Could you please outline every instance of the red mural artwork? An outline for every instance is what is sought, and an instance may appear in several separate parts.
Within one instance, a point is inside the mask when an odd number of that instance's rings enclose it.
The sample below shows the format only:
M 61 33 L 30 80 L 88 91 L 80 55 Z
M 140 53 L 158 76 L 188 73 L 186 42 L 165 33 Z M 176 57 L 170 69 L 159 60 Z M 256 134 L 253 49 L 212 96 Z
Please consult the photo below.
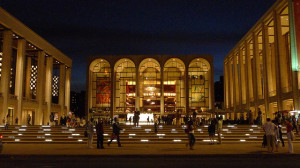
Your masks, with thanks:
M 295 0 L 293 1 L 294 9 L 294 14 L 295 28 L 297 48 L 297 53 L 299 57 L 300 55 L 300 0 Z
M 96 104 L 110 104 L 111 90 L 111 81 L 104 81 L 100 79 L 98 81 L 97 79 L 96 98 Z

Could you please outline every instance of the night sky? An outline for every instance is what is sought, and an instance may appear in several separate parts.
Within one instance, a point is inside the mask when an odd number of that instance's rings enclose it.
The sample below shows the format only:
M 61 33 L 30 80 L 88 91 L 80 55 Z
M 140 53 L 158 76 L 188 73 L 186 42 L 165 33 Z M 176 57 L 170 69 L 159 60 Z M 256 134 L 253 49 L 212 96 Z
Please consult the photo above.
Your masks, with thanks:
M 86 66 L 87 57 L 91 55 L 116 54 L 210 54 L 214 56 L 214 65 L 215 81 L 219 80 L 219 76 L 223 74 L 223 60 L 226 55 L 245 34 L 271 6 L 277 0 L 134 0 L 125 0 L 121 1 L 113 0 L 0 0 L 0 6 L 6 10 L 34 31 L 68 56 L 73 60 L 72 77 L 71 88 L 76 91 L 85 90 Z

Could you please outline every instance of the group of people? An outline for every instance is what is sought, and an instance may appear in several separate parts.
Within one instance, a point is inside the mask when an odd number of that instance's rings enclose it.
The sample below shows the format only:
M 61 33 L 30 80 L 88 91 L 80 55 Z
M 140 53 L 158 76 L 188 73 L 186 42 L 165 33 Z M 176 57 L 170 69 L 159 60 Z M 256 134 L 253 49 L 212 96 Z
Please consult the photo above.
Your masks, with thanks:
M 104 141 L 104 121 L 99 118 L 98 121 L 97 123 L 96 121 L 96 125 L 97 143 L 97 149 L 104 149 L 103 141 Z M 109 146 L 114 139 L 117 139 L 118 147 L 122 147 L 121 143 L 120 142 L 120 131 L 122 130 L 119 123 L 118 118 L 114 117 L 114 122 L 112 126 L 113 128 L 113 132 L 112 132 L 110 141 L 106 144 Z M 88 148 L 92 149 L 93 147 L 92 145 L 94 133 L 94 120 L 95 119 L 91 118 L 87 125 L 87 134 L 88 140 L 87 145 L 88 143 Z
M 282 128 L 281 123 L 275 121 L 274 119 L 275 124 L 272 122 L 270 118 L 267 118 L 267 122 L 264 124 L 263 128 L 265 132 L 263 146 L 267 145 L 268 151 L 268 152 L 273 153 L 275 148 L 275 152 L 278 152 L 279 144 L 281 142 L 283 147 L 285 146 L 284 143 L 282 136 Z M 295 128 L 292 123 L 291 120 L 285 120 L 284 123 L 286 126 L 287 130 L 288 148 L 289 153 L 294 153 L 292 141 L 295 140 L 295 136 L 293 132 L 293 128 L 294 130 Z

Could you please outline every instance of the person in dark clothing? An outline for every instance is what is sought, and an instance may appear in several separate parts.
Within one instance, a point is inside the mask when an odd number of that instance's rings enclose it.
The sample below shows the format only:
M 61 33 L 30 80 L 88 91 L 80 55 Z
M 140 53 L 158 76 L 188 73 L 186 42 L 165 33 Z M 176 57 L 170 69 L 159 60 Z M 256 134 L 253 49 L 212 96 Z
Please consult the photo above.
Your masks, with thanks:
M 217 122 L 216 123 L 216 119 L 212 119 L 211 123 L 208 127 L 208 131 L 210 140 L 210 145 L 214 144 L 215 129 L 215 126 Z
M 278 126 L 279 136 L 279 140 L 281 141 L 282 145 L 282 147 L 285 147 L 284 141 L 282 137 L 282 125 L 281 127 L 280 123 L 276 123 L 277 128 Z
M 97 140 L 97 148 L 99 149 L 101 149 L 99 148 L 104 149 L 103 145 L 104 135 L 103 137 L 104 132 L 103 127 L 103 122 L 102 120 L 98 122 L 96 126 Z
M 107 143 L 108 145 L 109 146 L 113 139 L 114 140 L 116 137 L 117 139 L 118 147 L 121 147 L 120 138 L 119 138 L 121 127 L 120 129 L 119 123 L 117 118 L 114 118 L 114 122 L 115 121 L 113 125 L 113 132 L 111 138 L 111 140 Z

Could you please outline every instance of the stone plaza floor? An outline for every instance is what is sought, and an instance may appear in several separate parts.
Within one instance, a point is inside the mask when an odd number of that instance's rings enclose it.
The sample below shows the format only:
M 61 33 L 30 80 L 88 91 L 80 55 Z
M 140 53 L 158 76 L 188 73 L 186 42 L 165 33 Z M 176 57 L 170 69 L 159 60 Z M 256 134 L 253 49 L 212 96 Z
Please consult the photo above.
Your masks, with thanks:
M 227 144 L 217 144 L 213 145 L 205 144 L 196 144 L 194 150 L 190 150 L 183 144 L 141 144 L 127 144 L 122 147 L 117 147 L 117 143 L 112 143 L 109 148 L 106 144 L 104 145 L 105 149 L 97 149 L 95 143 L 93 149 L 88 149 L 86 144 L 81 144 L 4 144 L 4 148 L 0 157 L 6 155 L 92 155 L 115 156 L 120 155 L 124 156 L 149 155 L 191 155 L 260 155 L 271 154 L 267 152 L 267 148 L 262 148 L 260 143 L 249 143 Z M 289 155 L 288 150 L 287 143 L 285 147 L 279 147 L 279 152 L 274 152 L 273 155 L 283 154 L 285 155 Z M 300 154 L 300 143 L 294 143 L 294 154 L 292 155 Z

